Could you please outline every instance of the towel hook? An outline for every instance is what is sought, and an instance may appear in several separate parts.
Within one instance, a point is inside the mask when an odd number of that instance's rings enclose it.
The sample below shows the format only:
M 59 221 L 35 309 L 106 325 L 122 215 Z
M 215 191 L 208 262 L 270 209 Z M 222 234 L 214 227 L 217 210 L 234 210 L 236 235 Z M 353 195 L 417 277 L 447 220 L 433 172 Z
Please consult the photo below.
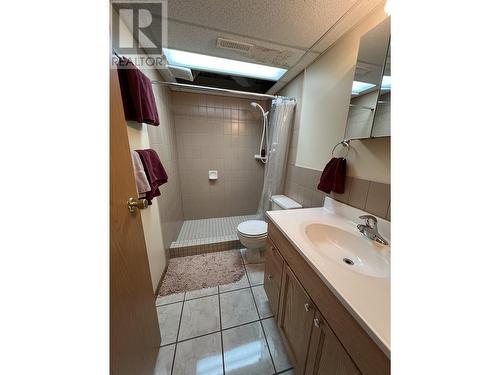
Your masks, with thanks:
M 342 157 L 345 159 L 347 158 L 350 148 L 350 141 L 349 139 L 347 140 L 343 140 L 335 145 L 332 151 L 332 158 L 334 155 L 335 149 L 340 145 L 341 145 L 347 148 L 346 154 Z

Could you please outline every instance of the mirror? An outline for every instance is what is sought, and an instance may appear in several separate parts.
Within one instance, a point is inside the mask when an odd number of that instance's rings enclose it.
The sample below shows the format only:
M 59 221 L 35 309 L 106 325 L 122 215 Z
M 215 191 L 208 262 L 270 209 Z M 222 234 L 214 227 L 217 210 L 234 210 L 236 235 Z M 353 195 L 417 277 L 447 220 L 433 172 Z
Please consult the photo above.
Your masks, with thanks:
M 344 139 L 364 139 L 374 137 L 390 136 L 390 55 L 389 51 L 390 37 L 390 18 L 388 18 L 361 37 L 359 47 L 351 94 L 351 98 L 344 137 Z M 382 78 L 387 74 L 387 78 Z
M 372 131 L 371 137 L 386 137 L 391 135 L 390 131 L 391 115 L 391 60 L 390 62 L 391 54 L 391 49 L 389 44 L 385 66 L 382 80 L 374 116 Z

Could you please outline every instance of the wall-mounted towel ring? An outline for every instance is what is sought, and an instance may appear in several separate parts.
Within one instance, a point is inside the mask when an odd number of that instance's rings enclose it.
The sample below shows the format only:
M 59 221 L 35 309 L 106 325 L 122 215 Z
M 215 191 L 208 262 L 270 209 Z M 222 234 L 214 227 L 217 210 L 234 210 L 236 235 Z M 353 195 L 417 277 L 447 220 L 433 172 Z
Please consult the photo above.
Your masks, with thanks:
M 334 147 L 332 151 L 332 158 L 334 155 L 335 149 L 340 145 L 341 145 L 347 148 L 346 154 L 342 157 L 345 159 L 347 158 L 350 148 L 350 140 L 342 140 L 341 142 L 337 143 Z

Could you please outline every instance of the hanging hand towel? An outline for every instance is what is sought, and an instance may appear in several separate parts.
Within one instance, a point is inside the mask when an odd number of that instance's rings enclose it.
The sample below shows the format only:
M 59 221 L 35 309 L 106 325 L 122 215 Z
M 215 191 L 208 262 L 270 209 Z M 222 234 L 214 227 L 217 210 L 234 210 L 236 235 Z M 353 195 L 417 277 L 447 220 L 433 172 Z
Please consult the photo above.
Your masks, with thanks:
M 319 182 L 317 189 L 329 194 L 332 192 L 340 194 L 344 193 L 346 170 L 346 158 L 332 158 L 327 164 L 324 169 Z
M 151 188 L 150 192 L 146 192 L 146 198 L 149 204 L 151 204 L 154 197 L 161 195 L 159 188 L 160 186 L 168 181 L 168 177 L 166 172 L 160 160 L 158 154 L 154 150 L 150 149 L 144 150 L 136 150 L 139 155 L 145 170 L 148 181 Z
M 151 82 L 148 77 L 143 74 L 131 61 L 126 58 L 120 58 L 120 63 L 118 67 L 118 71 L 122 100 L 126 119 L 158 126 L 159 124 L 159 119 Z
M 138 153 L 135 151 L 131 151 L 134 172 L 136 184 L 140 199 L 141 198 L 145 197 L 147 192 L 152 191 L 146 175 L 143 164 Z
M 345 158 L 341 158 L 337 165 L 335 172 L 335 175 L 332 188 L 333 193 L 342 194 L 343 194 L 345 190 L 346 170 L 346 160 Z

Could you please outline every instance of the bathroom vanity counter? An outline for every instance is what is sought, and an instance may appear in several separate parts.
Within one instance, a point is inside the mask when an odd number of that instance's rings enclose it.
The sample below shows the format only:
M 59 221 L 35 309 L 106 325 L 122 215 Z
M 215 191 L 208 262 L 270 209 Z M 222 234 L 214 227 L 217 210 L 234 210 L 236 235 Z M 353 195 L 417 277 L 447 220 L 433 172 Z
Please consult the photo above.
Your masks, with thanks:
M 327 198 L 324 207 L 266 212 L 269 222 L 265 288 L 287 349 L 300 373 L 315 374 L 314 368 L 322 361 L 337 361 L 324 366 L 354 366 L 344 373 L 361 374 L 388 374 L 390 370 L 390 246 L 377 243 L 363 236 L 355 226 L 363 221 L 357 217 L 367 213 Z M 389 241 L 390 223 L 379 219 L 379 233 Z M 338 341 L 337 353 L 344 352 L 344 358 L 326 348 L 318 348 L 329 338 L 332 347 Z M 296 337 L 287 341 L 286 337 Z M 297 353 L 308 352 L 303 355 Z

